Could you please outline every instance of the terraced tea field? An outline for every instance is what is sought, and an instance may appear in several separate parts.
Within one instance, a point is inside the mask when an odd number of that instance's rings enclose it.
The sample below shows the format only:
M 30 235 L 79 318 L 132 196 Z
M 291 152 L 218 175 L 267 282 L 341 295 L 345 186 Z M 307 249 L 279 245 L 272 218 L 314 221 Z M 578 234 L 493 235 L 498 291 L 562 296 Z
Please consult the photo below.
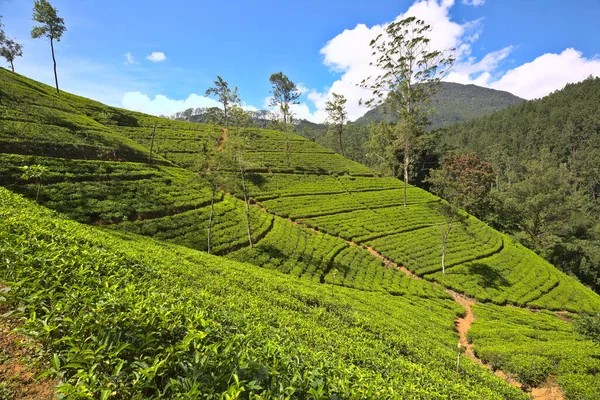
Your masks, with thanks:
M 220 127 L 174 121 L 113 108 L 66 93 L 57 98 L 51 88 L 0 69 L 0 90 L 6 94 L 0 107 L 0 184 L 11 190 L 0 188 L 0 282 L 10 287 L 5 303 L 26 322 L 24 327 L 52 353 L 52 373 L 63 376 L 62 393 L 87 395 L 121 390 L 122 399 L 141 393 L 147 397 L 220 396 L 326 398 L 526 398 L 523 394 L 462 355 L 458 379 L 455 323 L 466 311 L 445 289 L 449 288 L 480 303 L 474 307 L 476 322 L 469 336 L 480 359 L 504 370 L 529 386 L 539 385 L 555 374 L 566 398 L 588 398 L 594 385 L 597 354 L 590 341 L 573 331 L 571 322 L 559 319 L 552 311 L 600 312 L 600 297 L 520 245 L 469 215 L 451 230 L 446 251 L 446 274 L 441 272 L 441 238 L 447 223 L 439 208 L 442 200 L 417 187 L 407 186 L 407 207 L 403 207 L 404 184 L 396 179 L 379 177 L 367 168 L 293 134 L 250 128 L 224 130 Z M 240 188 L 213 191 L 197 161 L 207 154 L 221 151 L 236 134 L 245 138 L 244 158 L 250 206 L 247 211 Z M 520 346 L 513 357 L 505 344 L 513 332 L 525 332 L 533 351 Z M 28 179 L 22 172 L 33 165 L 46 168 L 41 177 Z M 224 169 L 222 181 L 240 180 L 238 170 Z M 21 198 L 21 194 L 63 214 L 70 221 Z M 113 326 L 103 337 L 89 336 L 103 326 Z M 574 350 L 558 356 L 555 346 L 571 346 Z M 498 317 L 507 324 L 495 333 L 491 330 Z M 211 253 L 222 257 L 207 256 L 209 225 L 211 229 Z M 529 364 L 517 360 L 518 353 L 533 359 Z M 545 335 L 553 329 L 564 333 L 562 342 L 558 335 Z M 88 228 L 74 221 L 102 226 Z

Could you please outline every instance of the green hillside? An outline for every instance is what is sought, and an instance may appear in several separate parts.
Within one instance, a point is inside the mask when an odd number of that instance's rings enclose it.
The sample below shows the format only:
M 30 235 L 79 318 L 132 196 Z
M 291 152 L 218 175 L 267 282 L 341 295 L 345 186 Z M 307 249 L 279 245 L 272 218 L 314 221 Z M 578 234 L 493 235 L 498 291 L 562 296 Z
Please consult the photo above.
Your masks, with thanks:
M 524 101 L 524 100 L 507 92 L 482 87 L 474 85 L 469 85 L 447 82 L 442 82 L 439 91 L 432 96 L 430 104 L 435 111 L 430 117 L 430 130 L 485 116 L 495 111 L 501 110 Z M 356 120 L 357 123 L 366 124 L 375 121 L 394 121 L 395 119 L 386 109 L 386 105 L 381 105 L 369 111 L 363 116 Z
M 471 216 L 452 230 L 446 252 L 446 274 L 441 273 L 441 234 L 446 222 L 439 208 L 442 200 L 417 187 L 408 187 L 408 207 L 402 207 L 403 182 L 377 176 L 371 170 L 300 137 L 269 130 L 230 128 L 226 134 L 220 127 L 163 119 L 110 107 L 65 93 L 56 98 L 50 87 L 0 69 L 0 184 L 0 275 L 5 305 L 25 331 L 45 346 L 49 372 L 61 378 L 60 391 L 107 398 L 193 398 L 202 393 L 211 398 L 415 398 L 528 398 L 464 354 L 456 374 L 457 345 L 465 335 L 455 329 L 467 311 L 456 300 L 459 292 L 477 302 L 475 325 L 468 335 L 480 359 L 511 374 L 527 388 L 541 385 L 556 375 L 566 398 L 591 399 L 600 355 L 593 343 L 572 328 L 580 313 L 600 312 L 600 296 L 561 272 L 530 251 Z M 197 162 L 212 150 L 227 159 L 228 146 L 243 138 L 244 148 L 233 157 L 244 164 L 250 207 L 246 212 L 239 171 L 226 162 L 221 168 L 223 187 L 214 199 L 205 168 Z M 505 340 L 484 332 L 500 315 L 506 315 L 507 328 L 527 336 L 535 351 L 514 353 L 535 356 L 536 363 L 519 356 L 508 357 Z M 528 332 L 545 330 L 555 325 L 568 334 L 558 338 Z M 208 219 L 212 221 L 211 255 L 206 254 Z M 556 356 L 555 346 L 570 346 L 575 350 Z M 27 176 L 27 167 L 46 171 L 39 177 Z M 149 161 L 150 145 L 157 154 Z
M 524 244 L 564 271 L 574 275 L 598 292 L 600 291 L 600 238 L 598 224 L 600 213 L 598 198 L 600 169 L 598 163 L 600 152 L 600 78 L 589 78 L 579 83 L 571 84 L 541 99 L 528 101 L 484 117 L 439 130 L 438 153 L 445 154 L 476 152 L 482 158 L 492 163 L 495 175 L 495 185 L 489 208 L 479 216 L 494 224 L 497 228 L 517 237 Z

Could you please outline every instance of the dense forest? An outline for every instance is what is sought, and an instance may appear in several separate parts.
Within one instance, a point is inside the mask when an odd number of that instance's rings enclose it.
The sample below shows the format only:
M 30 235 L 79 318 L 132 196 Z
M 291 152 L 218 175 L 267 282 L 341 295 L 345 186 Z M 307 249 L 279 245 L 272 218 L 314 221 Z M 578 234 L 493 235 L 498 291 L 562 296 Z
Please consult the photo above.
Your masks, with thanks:
M 436 111 L 430 115 L 430 129 L 433 130 L 456 123 L 481 117 L 491 113 L 522 102 L 522 99 L 508 92 L 490 89 L 474 85 L 467 85 L 449 82 L 441 82 L 438 90 L 431 95 L 430 106 Z M 357 123 L 365 124 L 382 121 L 396 121 L 397 119 L 390 113 L 386 103 L 369 111 L 363 116 L 356 120 Z
M 443 128 L 436 132 L 436 151 L 441 157 L 456 153 L 474 152 L 494 166 L 495 181 L 487 202 L 489 207 L 477 211 L 478 216 L 498 229 L 513 235 L 520 241 L 566 272 L 574 274 L 597 291 L 600 290 L 600 209 L 599 204 L 600 184 L 600 79 L 591 77 L 580 83 L 568 85 L 563 89 L 539 100 L 526 102 L 478 119 Z

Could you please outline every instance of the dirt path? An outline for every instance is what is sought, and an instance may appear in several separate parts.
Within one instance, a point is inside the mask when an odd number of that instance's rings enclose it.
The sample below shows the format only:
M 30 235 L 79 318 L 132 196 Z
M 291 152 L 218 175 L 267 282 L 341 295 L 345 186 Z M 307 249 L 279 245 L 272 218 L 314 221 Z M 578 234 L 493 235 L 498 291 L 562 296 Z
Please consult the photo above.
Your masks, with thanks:
M 454 300 L 460 304 L 465 308 L 466 312 L 464 316 L 460 317 L 455 320 L 455 325 L 459 335 L 459 342 L 465 349 L 465 355 L 478 364 L 494 372 L 495 375 L 504 380 L 510 385 L 523 390 L 522 384 L 504 372 L 500 370 L 493 371 L 491 366 L 482 362 L 475 354 L 473 350 L 473 344 L 469 343 L 467 339 L 467 333 L 475 321 L 475 317 L 471 307 L 477 303 L 475 300 L 448 289 L 445 290 L 453 296 Z M 535 400 L 564 400 L 563 394 L 558 386 L 555 378 L 550 377 L 542 385 L 531 390 L 531 394 Z
M 475 299 L 446 288 L 445 290 L 452 296 L 455 301 L 463 306 L 466 311 L 464 316 L 460 317 L 455 320 L 455 326 L 459 336 L 459 342 L 465 349 L 465 355 L 474 362 L 491 371 L 498 377 L 502 379 L 512 386 L 523 390 L 523 385 L 508 374 L 503 371 L 498 369 L 494 371 L 490 365 L 485 363 L 474 354 L 473 345 L 467 341 L 467 333 L 475 321 L 475 317 L 471 307 L 478 302 Z M 536 388 L 533 388 L 530 393 L 535 400 L 564 400 L 564 396 L 557 383 L 555 377 L 549 377 L 543 384 Z M 345 241 L 350 246 L 355 246 L 364 248 L 382 261 L 385 267 L 398 269 L 413 279 L 423 279 L 407 268 L 396 263 L 388 259 L 372 247 L 366 247 L 349 240 L 336 236 L 340 239 Z M 290 218 L 286 218 L 287 221 L 315 232 L 323 233 L 319 229 L 308 226 Z M 571 320 L 565 311 L 556 311 L 555 314 L 560 318 L 567 321 Z M 264 212 L 268 212 L 262 205 L 258 205 Z M 506 306 L 515 307 L 510 305 Z
M 13 329 L 17 326 L 8 319 L 0 318 L 0 398 L 19 400 L 46 400 L 55 398 L 54 390 L 59 382 L 46 377 L 38 380 L 36 376 L 43 372 L 44 367 L 37 366 L 37 358 L 42 346 L 33 340 L 19 333 L 15 333 Z M 0 315 L 8 310 L 0 305 Z M 0 288 L 4 287 L 0 282 Z
M 222 151 L 223 149 L 223 144 L 227 141 L 228 137 L 228 130 L 227 128 L 223 128 L 222 131 L 221 137 L 220 137 L 218 146 L 217 151 Z

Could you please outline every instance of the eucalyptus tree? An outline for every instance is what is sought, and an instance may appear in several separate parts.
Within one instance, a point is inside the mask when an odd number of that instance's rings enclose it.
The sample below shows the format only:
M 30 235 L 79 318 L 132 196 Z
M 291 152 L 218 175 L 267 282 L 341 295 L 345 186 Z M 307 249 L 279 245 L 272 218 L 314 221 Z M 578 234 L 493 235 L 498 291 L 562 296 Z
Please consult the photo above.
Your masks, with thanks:
M 234 129 L 228 137 L 228 138 L 220 147 L 222 166 L 221 168 L 227 169 L 232 173 L 234 178 L 239 172 L 239 181 L 236 179 L 231 180 L 227 179 L 223 179 L 223 185 L 233 192 L 241 191 L 243 196 L 245 207 L 247 233 L 248 237 L 249 247 L 253 247 L 251 222 L 250 217 L 250 213 L 249 198 L 247 184 L 247 170 L 251 164 L 246 157 L 247 150 L 249 145 L 249 138 L 246 130 Z
M 298 100 L 301 94 L 298 89 L 295 83 L 286 76 L 282 72 L 278 72 L 271 75 L 269 80 L 272 85 L 270 104 L 268 105 L 275 107 L 279 107 L 282 115 L 283 122 L 286 126 L 292 122 L 292 113 L 290 106 L 294 104 L 299 104 Z
M 283 126 L 282 130 L 286 132 L 284 136 L 285 146 L 286 164 L 289 169 L 290 166 L 290 155 L 291 151 L 290 144 L 290 138 L 288 132 L 292 130 L 292 125 L 293 113 L 290 105 L 299 104 L 298 100 L 301 94 L 298 89 L 295 83 L 286 76 L 282 72 L 278 72 L 271 75 L 269 80 L 272 85 L 272 89 L 270 93 L 272 94 L 269 105 L 274 107 L 278 107 L 281 114 Z
M 45 37 L 49 39 L 51 48 L 54 67 L 54 74 L 57 94 L 59 94 L 59 88 L 57 74 L 57 67 L 54 49 L 54 41 L 55 39 L 58 43 L 66 29 L 63 18 L 58 17 L 57 9 L 53 7 L 47 0 L 34 0 L 33 16 L 33 20 L 39 23 L 40 25 L 34 27 L 31 32 L 32 38 L 36 38 Z
M 402 158 L 404 185 L 404 198 L 403 203 L 405 207 L 410 164 L 419 148 L 420 140 L 428 123 L 428 116 L 432 111 L 429 106 L 429 99 L 438 88 L 441 80 L 449 71 L 454 61 L 454 57 L 449 52 L 432 49 L 431 42 L 427 35 L 431 32 L 431 26 L 413 16 L 388 24 L 384 33 L 380 34 L 370 42 L 376 61 L 369 63 L 378 70 L 379 75 L 367 77 L 358 85 L 371 91 L 372 97 L 363 103 L 371 108 L 386 103 L 397 118 L 394 137 L 390 142 L 391 149 L 385 153 Z
M 230 111 L 232 107 L 240 103 L 240 99 L 238 93 L 238 89 L 236 86 L 232 91 L 227 82 L 223 80 L 220 76 L 217 76 L 217 80 L 213 81 L 215 86 L 208 88 L 206 92 L 206 96 L 215 96 L 222 105 L 223 107 L 223 121 L 226 128 L 228 128 L 230 119 Z
M 483 160 L 476 153 L 458 154 L 446 158 L 439 169 L 431 170 L 427 180 L 431 185 L 432 191 L 447 201 L 440 203 L 440 211 L 446 221 L 445 226 L 441 226 L 441 261 L 442 271 L 445 275 L 445 258 L 447 242 L 454 224 L 464 219 L 466 215 L 459 209 L 461 208 L 477 213 L 486 206 L 494 179 L 494 169 L 492 164 Z
M 220 186 L 224 184 L 226 178 L 222 168 L 223 162 L 223 154 L 218 149 L 220 137 L 214 137 L 212 141 L 203 142 L 199 157 L 195 166 L 197 170 L 197 175 L 205 181 L 209 183 L 211 191 L 211 201 L 209 218 L 207 224 L 207 252 L 211 254 L 211 247 L 212 231 L 214 223 L 214 205 L 216 200 L 217 192 Z
M 12 72 L 14 72 L 14 59 L 17 57 L 22 57 L 22 45 L 11 39 L 7 38 L 4 30 L 4 26 L 2 22 L 2 16 L 0 16 L 0 56 L 6 59 L 6 61 L 10 64 Z
M 22 57 L 23 53 L 22 52 L 22 45 L 18 43 L 11 39 L 5 39 L 0 45 L 0 56 L 6 59 L 6 61 L 10 64 L 12 72 L 14 72 L 14 61 L 16 57 Z
M 348 120 L 348 116 L 345 103 L 346 105 L 347 99 L 342 94 L 332 93 L 333 99 L 326 102 L 326 111 L 328 114 L 327 122 L 328 122 L 333 126 L 336 131 L 338 137 L 341 154 L 344 155 L 343 139 L 342 138 L 344 130 L 344 126 Z
M 0 44 L 3 43 L 6 38 L 5 32 L 4 30 L 4 26 L 2 22 L 2 17 L 0 14 Z

